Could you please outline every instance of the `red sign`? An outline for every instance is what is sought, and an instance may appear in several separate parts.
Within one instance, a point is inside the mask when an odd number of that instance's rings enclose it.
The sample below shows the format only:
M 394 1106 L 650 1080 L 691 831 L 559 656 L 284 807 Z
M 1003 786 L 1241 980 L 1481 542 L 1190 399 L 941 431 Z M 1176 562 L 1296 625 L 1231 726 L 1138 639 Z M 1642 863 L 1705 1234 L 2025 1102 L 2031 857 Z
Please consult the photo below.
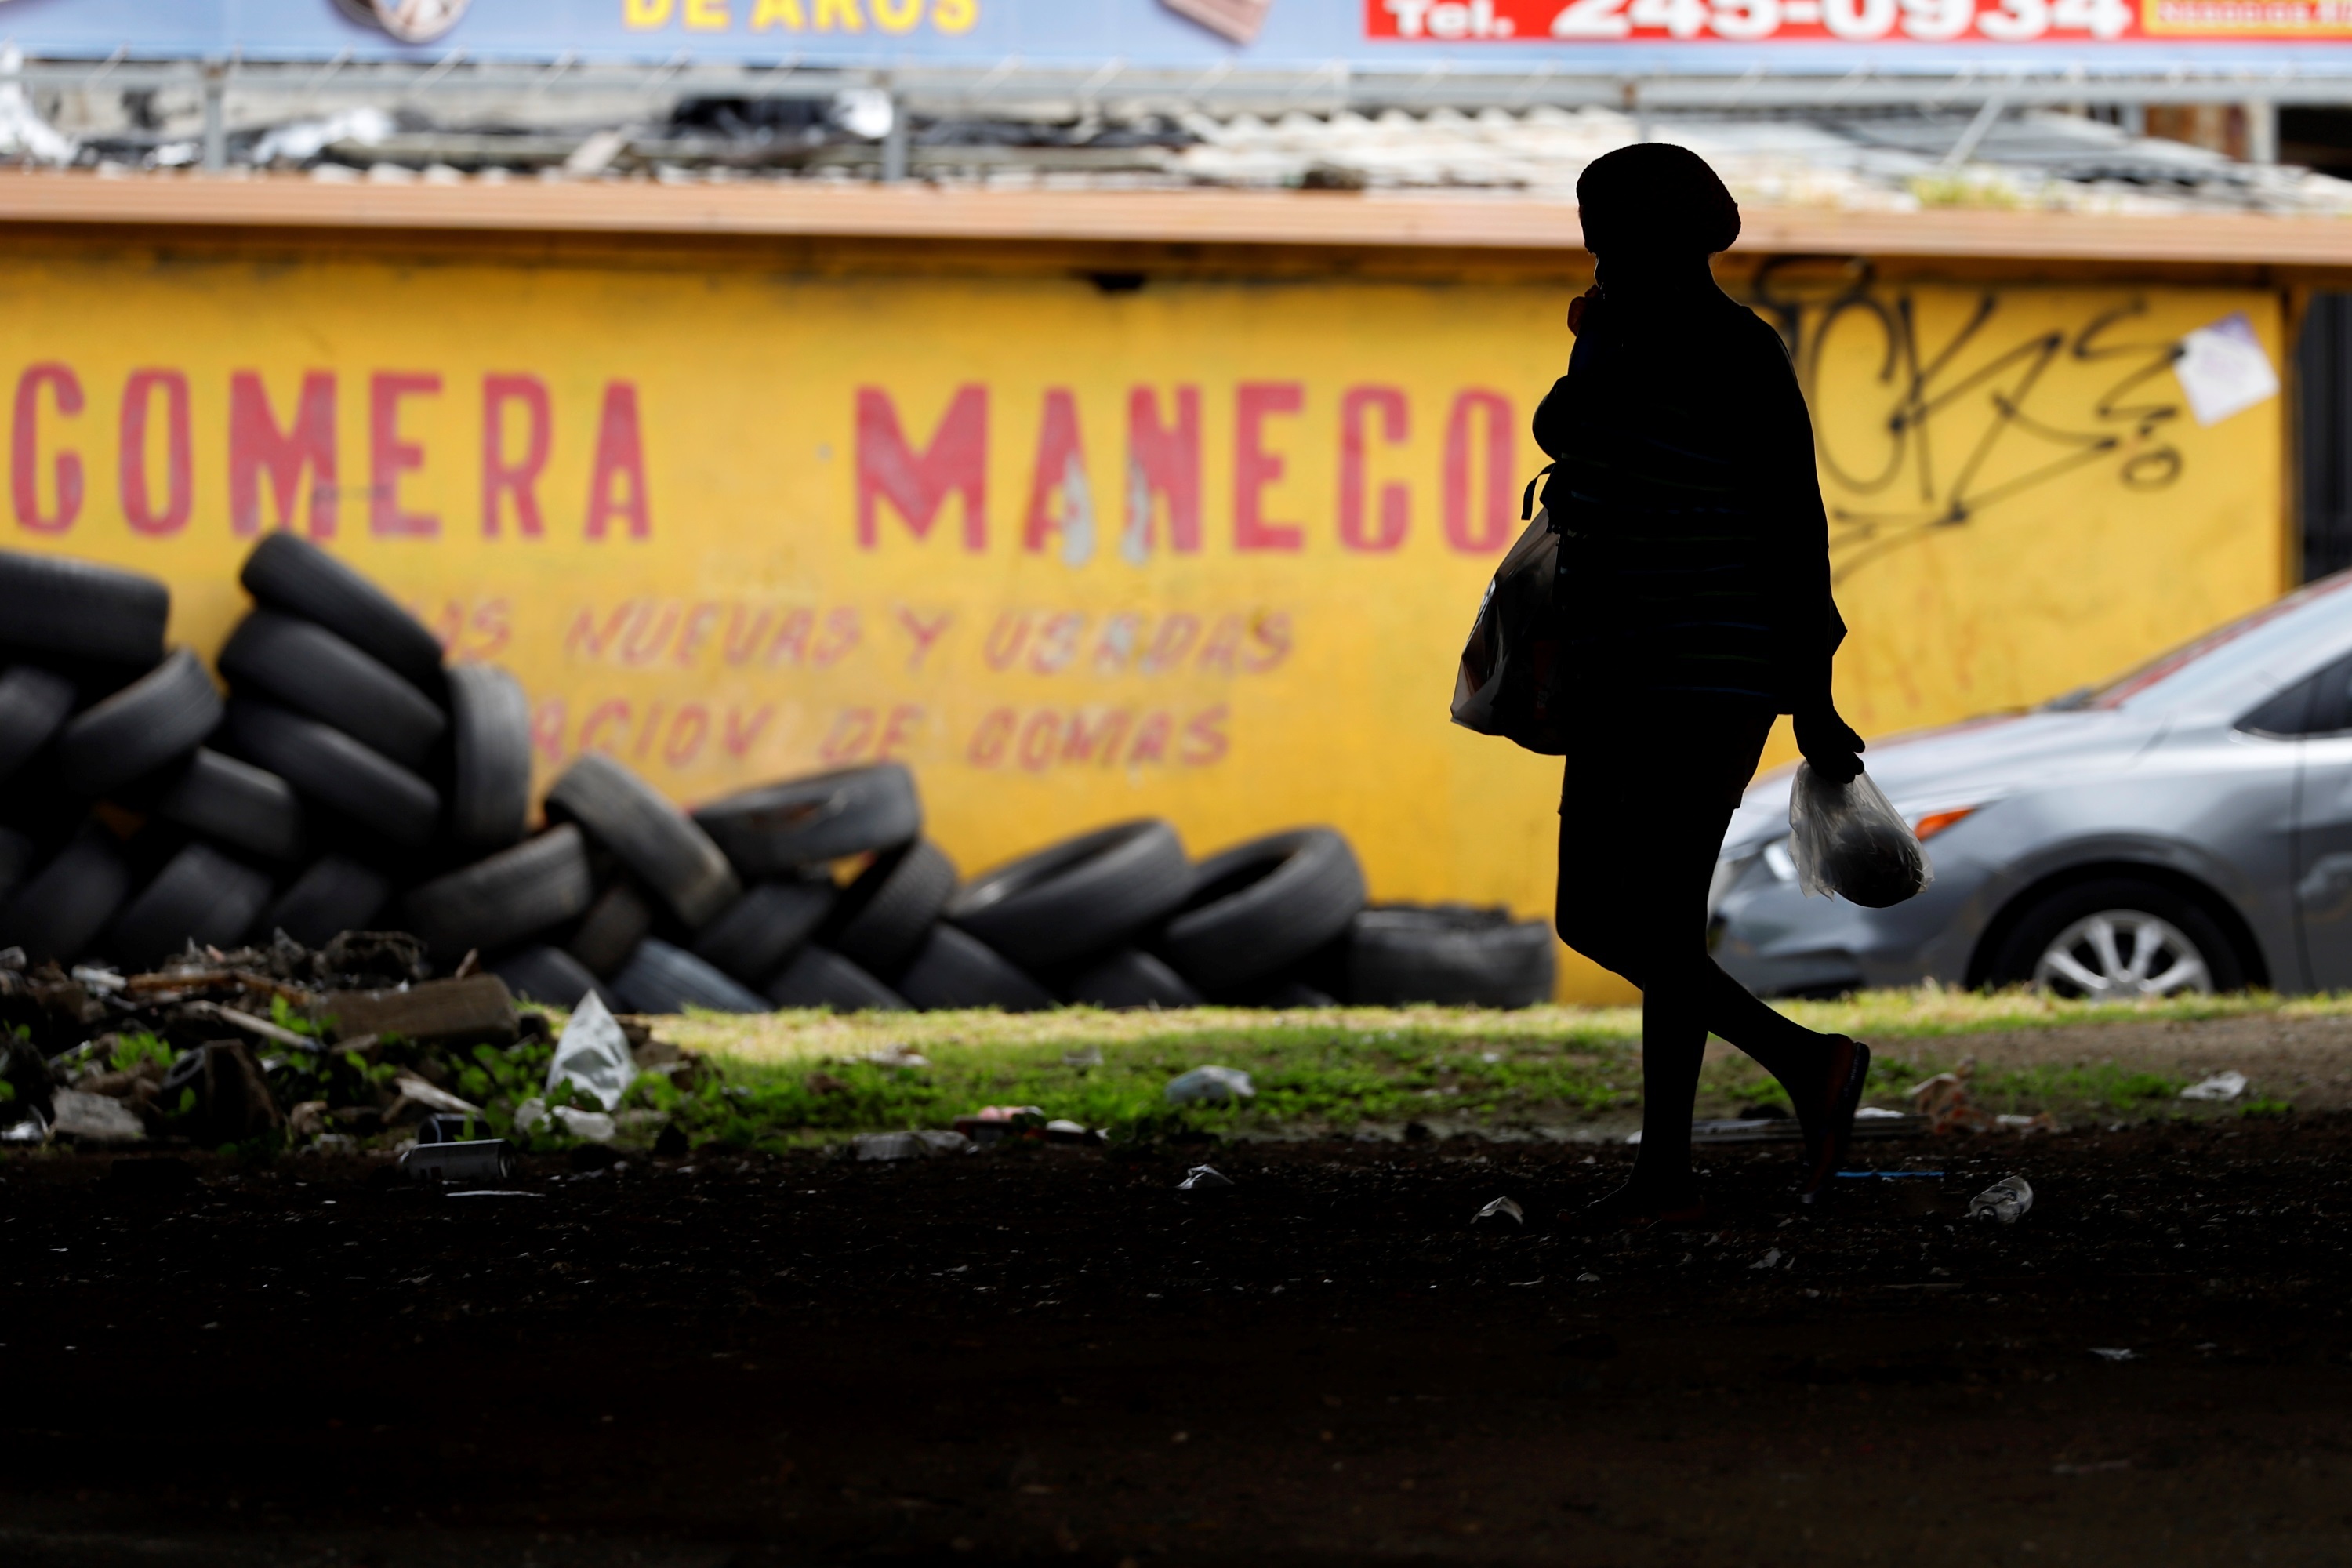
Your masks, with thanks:
M 1365 36 L 1371 40 L 1453 44 L 1805 40 L 1857 43 L 2105 41 L 2130 39 L 2352 39 L 2352 0 L 1365 0 Z

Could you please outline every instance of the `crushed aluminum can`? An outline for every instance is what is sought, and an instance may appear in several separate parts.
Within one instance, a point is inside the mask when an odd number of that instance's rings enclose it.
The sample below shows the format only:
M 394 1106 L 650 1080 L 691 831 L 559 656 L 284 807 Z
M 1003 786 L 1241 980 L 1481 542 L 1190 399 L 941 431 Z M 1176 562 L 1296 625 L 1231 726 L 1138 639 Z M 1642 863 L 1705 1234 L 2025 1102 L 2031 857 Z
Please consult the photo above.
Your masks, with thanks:
M 466 1142 L 416 1144 L 402 1156 L 399 1167 L 410 1180 L 445 1182 L 505 1181 L 514 1176 L 515 1163 L 512 1146 L 502 1138 Z

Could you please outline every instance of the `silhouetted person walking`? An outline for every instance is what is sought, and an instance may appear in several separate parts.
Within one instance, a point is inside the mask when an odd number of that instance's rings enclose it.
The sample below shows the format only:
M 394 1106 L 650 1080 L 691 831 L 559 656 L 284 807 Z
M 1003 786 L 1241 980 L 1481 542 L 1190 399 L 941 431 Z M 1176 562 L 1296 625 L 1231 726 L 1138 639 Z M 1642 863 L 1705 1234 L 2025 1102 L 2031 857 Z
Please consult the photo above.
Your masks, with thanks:
M 1801 1189 L 1810 1200 L 1843 1160 L 1868 1066 L 1867 1047 L 1805 1029 L 1763 1005 L 1714 963 L 1706 948 L 1706 898 L 1724 834 L 1778 713 L 1792 713 L 1799 744 L 1816 769 L 1842 783 L 1859 772 L 1862 741 L 1837 714 L 1830 694 L 1831 658 L 1845 630 L 1832 595 L 1811 421 L 1787 352 L 1774 330 L 1717 287 L 1708 260 L 1738 237 L 1738 208 L 1713 170 L 1687 149 L 1654 142 L 1620 149 L 1591 163 L 1577 186 L 1586 244 L 1598 258 L 1598 283 L 1570 311 L 1576 342 L 1568 370 L 1538 408 L 1533 434 L 1555 462 L 1544 498 L 1561 536 L 1559 595 L 1565 637 L 1561 680 L 1585 745 L 1570 752 L 1562 795 L 1557 922 L 1564 942 L 1643 989 L 1644 1106 L 1642 1142 L 1631 1182 L 1577 1217 L 1589 1225 L 1694 1221 L 1705 1211 L 1690 1163 L 1690 1125 L 1706 1039 L 1711 1031 L 1748 1052 L 1785 1086 L 1808 1137 Z

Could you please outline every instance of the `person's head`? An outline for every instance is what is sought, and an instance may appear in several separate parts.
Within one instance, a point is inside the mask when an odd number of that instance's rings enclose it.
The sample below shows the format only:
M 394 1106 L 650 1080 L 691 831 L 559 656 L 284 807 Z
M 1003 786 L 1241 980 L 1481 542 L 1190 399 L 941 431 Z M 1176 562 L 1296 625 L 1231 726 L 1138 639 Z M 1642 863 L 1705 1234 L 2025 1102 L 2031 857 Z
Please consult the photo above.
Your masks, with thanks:
M 1738 205 L 1716 173 L 1696 153 L 1675 144 L 1647 142 L 1620 148 L 1595 160 L 1583 170 L 1576 186 L 1586 247 L 1596 255 L 1621 260 L 1667 261 L 1699 259 L 1730 247 L 1741 229 Z

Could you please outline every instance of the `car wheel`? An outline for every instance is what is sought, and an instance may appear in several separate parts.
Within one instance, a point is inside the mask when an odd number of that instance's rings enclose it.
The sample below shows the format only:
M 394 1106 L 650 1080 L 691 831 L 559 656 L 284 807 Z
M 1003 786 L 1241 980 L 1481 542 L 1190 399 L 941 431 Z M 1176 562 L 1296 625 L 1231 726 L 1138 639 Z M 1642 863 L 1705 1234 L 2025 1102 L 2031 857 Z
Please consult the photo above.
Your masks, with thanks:
M 1989 976 L 1998 984 L 2031 984 L 2070 999 L 2116 1000 L 2238 990 L 2245 982 L 2236 948 L 2214 919 L 2193 900 L 2161 885 L 2135 879 L 2105 879 L 2062 889 L 2034 906 L 2007 938 Z

